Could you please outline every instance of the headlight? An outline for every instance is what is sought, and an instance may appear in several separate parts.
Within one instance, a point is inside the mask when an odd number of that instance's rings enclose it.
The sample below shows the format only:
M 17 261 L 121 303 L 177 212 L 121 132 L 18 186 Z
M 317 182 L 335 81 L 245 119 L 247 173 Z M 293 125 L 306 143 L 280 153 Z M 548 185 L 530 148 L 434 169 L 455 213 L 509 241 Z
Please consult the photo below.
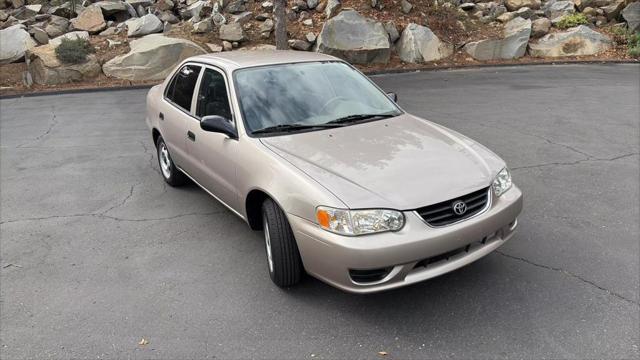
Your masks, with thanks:
M 512 187 L 512 181 L 511 176 L 509 170 L 505 167 L 495 177 L 492 185 L 494 192 L 496 196 L 500 196 Z
M 399 231 L 404 225 L 405 220 L 402 212 L 394 210 L 384 209 L 350 210 L 332 208 L 320 206 L 316 210 L 316 217 L 319 225 L 326 230 L 344 235 L 359 235 L 389 231 Z

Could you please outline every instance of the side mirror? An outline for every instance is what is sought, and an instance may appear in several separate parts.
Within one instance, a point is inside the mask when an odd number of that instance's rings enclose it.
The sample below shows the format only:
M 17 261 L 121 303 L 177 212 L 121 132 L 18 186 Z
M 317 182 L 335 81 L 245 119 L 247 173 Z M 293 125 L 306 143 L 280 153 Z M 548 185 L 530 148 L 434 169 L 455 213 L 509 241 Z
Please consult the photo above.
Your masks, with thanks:
M 394 92 L 388 92 L 387 95 L 389 98 L 395 102 L 397 102 L 398 101 L 398 97 L 396 93 Z
M 223 117 L 218 115 L 210 115 L 202 118 L 200 122 L 201 129 L 208 132 L 212 132 L 221 133 L 226 135 L 236 140 L 238 136 L 236 130 L 230 122 L 230 121 Z

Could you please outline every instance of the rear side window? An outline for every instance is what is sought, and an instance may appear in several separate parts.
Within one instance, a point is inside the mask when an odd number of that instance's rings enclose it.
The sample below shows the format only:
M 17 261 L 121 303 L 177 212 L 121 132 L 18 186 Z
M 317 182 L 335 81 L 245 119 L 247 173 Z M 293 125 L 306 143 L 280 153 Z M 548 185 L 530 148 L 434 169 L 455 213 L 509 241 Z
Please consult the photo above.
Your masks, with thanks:
M 167 88 L 166 98 L 168 99 L 188 112 L 190 112 L 193 95 L 195 87 L 201 67 L 194 65 L 185 65 L 178 71 Z

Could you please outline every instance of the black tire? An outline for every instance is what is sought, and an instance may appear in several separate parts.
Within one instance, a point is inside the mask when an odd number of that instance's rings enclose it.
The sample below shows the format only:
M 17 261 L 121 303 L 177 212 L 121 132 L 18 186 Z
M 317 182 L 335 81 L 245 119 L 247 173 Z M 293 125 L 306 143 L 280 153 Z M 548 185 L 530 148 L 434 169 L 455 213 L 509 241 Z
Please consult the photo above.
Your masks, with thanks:
M 299 283 L 302 277 L 303 271 L 302 263 L 296 241 L 288 221 L 285 214 L 273 200 L 267 198 L 262 205 L 263 225 L 263 229 L 265 237 L 265 244 L 269 273 L 272 281 L 279 287 L 288 287 Z M 269 245 L 271 249 L 271 257 L 272 261 L 269 261 Z
M 157 156 L 158 160 L 158 164 L 160 168 L 160 172 L 162 176 L 167 183 L 172 186 L 179 186 L 184 184 L 187 180 L 186 176 L 176 167 L 168 151 L 168 149 L 162 137 L 160 135 L 156 142 Z M 166 154 L 163 155 L 163 153 L 166 149 Z M 164 161 L 168 161 L 168 163 L 163 163 Z

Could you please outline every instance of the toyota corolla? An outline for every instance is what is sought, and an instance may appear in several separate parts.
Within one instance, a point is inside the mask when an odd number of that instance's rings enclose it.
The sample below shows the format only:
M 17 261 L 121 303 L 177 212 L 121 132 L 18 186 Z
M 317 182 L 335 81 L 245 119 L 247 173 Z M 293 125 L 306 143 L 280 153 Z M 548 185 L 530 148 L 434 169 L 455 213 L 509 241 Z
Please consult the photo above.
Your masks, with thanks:
M 305 272 L 346 292 L 367 293 L 395 288 L 432 278 L 459 268 L 488 254 L 509 240 L 514 234 L 523 203 L 521 191 L 514 185 L 505 162 L 487 148 L 452 130 L 405 112 L 396 102 L 396 94 L 384 92 L 373 82 L 350 65 L 334 57 L 308 52 L 270 51 L 235 51 L 192 57 L 181 63 L 163 82 L 148 92 L 146 121 L 156 147 L 161 174 L 168 185 L 177 186 L 191 180 L 245 221 L 253 229 L 264 233 L 266 267 L 273 282 L 280 287 L 289 287 L 299 282 Z

